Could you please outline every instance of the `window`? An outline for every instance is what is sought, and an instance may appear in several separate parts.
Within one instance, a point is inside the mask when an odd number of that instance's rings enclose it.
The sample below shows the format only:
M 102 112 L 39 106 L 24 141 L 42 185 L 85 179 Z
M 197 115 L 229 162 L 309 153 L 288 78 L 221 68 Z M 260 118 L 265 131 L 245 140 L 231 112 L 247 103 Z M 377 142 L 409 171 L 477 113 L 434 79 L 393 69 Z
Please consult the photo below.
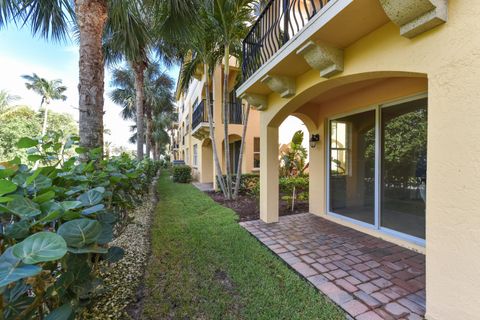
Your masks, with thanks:
M 186 148 L 186 156 L 184 160 L 186 164 L 189 164 L 189 160 L 190 156 L 189 152 L 189 148 Z
M 331 170 L 332 175 L 348 175 L 350 162 L 350 130 L 350 126 L 348 122 L 332 121 L 330 130 L 331 130 Z
M 255 168 L 260 168 L 260 138 L 256 137 L 254 139 L 253 162 L 254 163 L 253 166 Z
M 193 147 L 193 165 L 196 166 L 198 165 L 198 146 L 196 143 Z

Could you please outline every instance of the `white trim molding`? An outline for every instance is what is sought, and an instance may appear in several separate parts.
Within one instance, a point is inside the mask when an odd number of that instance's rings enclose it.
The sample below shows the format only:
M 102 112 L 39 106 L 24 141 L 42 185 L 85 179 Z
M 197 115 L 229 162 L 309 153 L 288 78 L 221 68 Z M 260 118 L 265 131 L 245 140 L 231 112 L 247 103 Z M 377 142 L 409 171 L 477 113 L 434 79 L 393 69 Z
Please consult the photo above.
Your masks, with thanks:
M 396 0 L 380 0 L 380 3 L 390 20 L 399 26 L 401 35 L 408 38 L 412 38 L 437 26 L 446 22 L 448 15 L 448 0 L 404 0 L 400 1 Z

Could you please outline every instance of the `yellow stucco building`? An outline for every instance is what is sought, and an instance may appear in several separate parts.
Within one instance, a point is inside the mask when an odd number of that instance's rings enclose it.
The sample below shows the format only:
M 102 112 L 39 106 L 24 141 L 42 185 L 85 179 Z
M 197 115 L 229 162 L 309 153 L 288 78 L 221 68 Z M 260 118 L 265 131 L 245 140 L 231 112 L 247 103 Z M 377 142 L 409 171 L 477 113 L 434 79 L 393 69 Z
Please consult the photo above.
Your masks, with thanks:
M 288 1 L 289 15 L 284 14 L 284 1 L 269 2 L 244 42 L 243 71 L 244 81 L 236 93 L 260 111 L 260 130 L 261 220 L 270 223 L 278 221 L 278 127 L 287 116 L 294 115 L 304 121 L 311 135 L 319 134 L 319 139 L 310 150 L 310 212 L 330 220 L 423 253 L 426 257 L 426 318 L 431 320 L 480 319 L 480 217 L 478 213 L 480 200 L 480 151 L 477 145 L 480 131 L 480 2 L 475 0 L 335 0 Z
M 214 178 L 216 174 L 213 155 L 213 151 L 208 120 L 208 113 L 206 99 L 205 74 L 198 73 L 190 83 L 187 90 L 183 91 L 177 87 L 177 100 L 178 122 L 173 133 L 172 153 L 171 159 L 176 160 L 182 160 L 192 168 L 193 179 L 201 183 L 212 184 L 216 182 Z M 231 169 L 232 173 L 236 173 L 243 130 L 243 116 L 247 105 L 235 95 L 236 81 L 239 69 L 233 58 L 230 63 L 229 88 L 229 98 L 227 102 L 230 115 L 228 130 L 229 134 Z M 222 97 L 223 79 L 223 63 L 215 68 L 211 81 L 210 88 L 213 100 L 214 134 L 222 173 L 225 174 L 224 134 Z M 258 111 L 250 110 L 246 134 L 246 140 L 242 163 L 242 173 L 258 173 L 260 164 L 259 117 Z

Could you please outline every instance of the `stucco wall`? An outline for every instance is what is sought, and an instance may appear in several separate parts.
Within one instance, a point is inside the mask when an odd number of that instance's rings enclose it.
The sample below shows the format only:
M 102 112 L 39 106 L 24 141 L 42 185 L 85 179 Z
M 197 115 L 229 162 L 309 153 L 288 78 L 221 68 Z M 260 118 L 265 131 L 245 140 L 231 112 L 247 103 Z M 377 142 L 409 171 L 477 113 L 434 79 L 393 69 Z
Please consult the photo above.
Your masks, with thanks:
M 480 318 L 480 219 L 480 146 L 478 142 L 480 134 L 480 36 L 479 30 L 480 2 L 475 0 L 450 0 L 448 22 L 412 39 L 400 36 L 398 27 L 390 22 L 345 49 L 344 71 L 329 80 L 320 78 L 317 71 L 311 70 L 296 78 L 297 95 L 288 99 L 281 98 L 276 94 L 268 95 L 268 109 L 261 114 L 262 142 L 261 146 L 262 182 L 261 200 L 262 218 L 275 222 L 275 202 L 278 198 L 276 171 L 272 169 L 279 161 L 267 153 L 271 147 L 267 144 L 276 138 L 278 125 L 288 116 L 313 99 L 340 85 L 370 79 L 412 76 L 428 79 L 429 112 L 428 117 L 428 170 L 426 255 L 427 271 L 427 318 L 435 320 L 452 319 L 472 320 Z M 364 99 L 363 103 L 346 98 L 329 107 L 319 108 L 327 113 L 334 113 L 349 105 L 372 103 L 385 97 L 386 91 L 378 91 L 362 98 L 360 92 L 355 99 Z M 321 147 L 311 150 L 312 171 L 323 171 L 325 157 Z M 313 212 L 324 214 L 324 200 L 315 196 L 310 203 Z M 324 178 L 311 184 L 317 194 L 325 194 Z M 318 130 L 324 137 L 324 125 L 321 116 L 313 119 Z M 306 109 L 316 107 L 305 107 L 305 112 L 314 117 L 315 113 Z M 396 85 L 394 92 L 404 90 L 404 86 Z M 425 86 L 424 80 L 419 80 Z

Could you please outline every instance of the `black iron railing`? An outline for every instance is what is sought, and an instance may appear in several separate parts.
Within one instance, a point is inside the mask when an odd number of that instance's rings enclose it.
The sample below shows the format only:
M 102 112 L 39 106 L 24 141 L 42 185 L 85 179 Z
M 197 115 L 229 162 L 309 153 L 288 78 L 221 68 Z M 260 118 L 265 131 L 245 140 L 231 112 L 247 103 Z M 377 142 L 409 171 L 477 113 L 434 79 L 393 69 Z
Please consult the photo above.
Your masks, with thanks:
M 243 63 L 242 68 L 243 80 L 247 79 L 274 55 L 286 42 L 303 28 L 313 16 L 315 16 L 330 0 L 271 0 L 265 7 L 243 42 Z
M 234 100 L 236 101 L 231 101 L 227 102 L 227 108 L 229 108 L 229 124 L 242 124 L 243 122 L 243 109 L 241 100 Z M 222 108 L 222 123 L 224 123 L 223 110 Z
M 208 112 L 205 106 L 207 105 L 205 99 L 201 101 L 194 107 L 194 108 L 192 116 L 192 130 L 194 130 L 197 126 L 203 122 L 208 122 Z

